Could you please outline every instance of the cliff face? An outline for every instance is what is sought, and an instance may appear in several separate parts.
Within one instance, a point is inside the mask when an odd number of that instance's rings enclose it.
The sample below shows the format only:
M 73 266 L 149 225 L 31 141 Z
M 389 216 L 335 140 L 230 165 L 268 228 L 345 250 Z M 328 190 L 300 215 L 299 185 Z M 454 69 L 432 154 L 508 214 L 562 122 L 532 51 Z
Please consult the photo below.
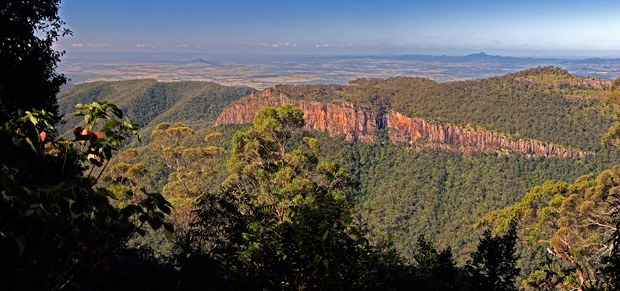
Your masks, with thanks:
M 259 94 L 249 96 L 232 103 L 221 113 L 216 122 L 216 125 L 225 124 L 234 124 L 251 123 L 260 109 L 268 106 L 272 107 L 276 107 L 283 104 L 289 104 L 301 108 L 304 113 L 306 124 L 306 129 L 311 130 L 327 131 L 332 135 L 336 135 L 345 134 L 349 140 L 356 140 L 366 142 L 375 142 L 377 130 L 380 129 L 377 125 L 382 123 L 377 121 L 377 115 L 373 113 L 367 108 L 360 107 L 348 102 L 330 103 L 324 103 L 315 101 L 297 100 L 291 99 L 285 96 L 272 96 L 271 91 L 268 89 Z
M 506 152 L 515 152 L 533 156 L 557 157 L 570 158 L 583 157 L 587 153 L 579 151 L 572 151 L 553 144 L 549 144 L 534 140 L 522 139 L 515 141 L 506 136 L 500 134 L 487 131 L 461 127 L 449 124 L 432 124 L 423 119 L 407 117 L 397 112 L 394 112 L 387 115 L 387 126 L 391 140 L 395 142 L 406 142 L 413 143 L 420 139 L 425 139 L 425 145 L 431 147 L 451 150 L 455 150 L 468 153 L 479 151 L 488 153 L 493 151 Z
M 370 109 L 343 101 L 335 103 L 324 103 L 313 101 L 291 99 L 285 96 L 273 96 L 271 90 L 267 89 L 261 93 L 252 95 L 239 100 L 229 105 L 221 114 L 217 120 L 216 124 L 232 124 L 251 123 L 260 109 L 267 106 L 276 107 L 282 104 L 289 104 L 302 108 L 306 121 L 306 129 L 313 130 L 327 131 L 331 136 L 345 134 L 347 139 L 365 142 L 376 142 L 378 130 L 387 128 L 390 139 L 396 143 L 404 142 L 417 146 L 457 151 L 466 153 L 479 152 L 514 152 L 534 156 L 573 158 L 586 156 L 585 152 L 569 150 L 556 145 L 544 143 L 539 141 L 523 139 L 515 141 L 504 135 L 476 129 L 448 124 L 435 124 L 419 118 L 409 118 L 398 112 L 392 112 L 385 114 L 374 113 Z
M 582 89 L 586 89 L 607 90 L 610 86 L 612 81 L 604 79 L 592 77 L 582 78 L 572 79 L 553 81 L 552 83 L 553 87 L 559 87 L 572 86 L 577 87 Z

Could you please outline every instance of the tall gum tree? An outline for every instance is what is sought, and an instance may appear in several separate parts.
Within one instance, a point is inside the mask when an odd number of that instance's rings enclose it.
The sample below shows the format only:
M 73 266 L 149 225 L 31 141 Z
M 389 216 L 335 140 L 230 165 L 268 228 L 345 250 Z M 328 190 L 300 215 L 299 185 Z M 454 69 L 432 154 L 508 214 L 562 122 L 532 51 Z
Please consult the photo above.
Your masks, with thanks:
M 242 280 L 253 279 L 246 283 L 255 288 L 284 289 L 301 289 L 305 288 L 328 289 L 344 288 L 349 289 L 377 288 L 389 284 L 391 277 L 386 270 L 388 266 L 400 266 L 400 257 L 392 253 L 384 253 L 371 247 L 359 225 L 355 221 L 354 196 L 357 188 L 346 170 L 331 162 L 319 162 L 320 147 L 318 141 L 303 130 L 304 122 L 302 109 L 289 105 L 283 105 L 277 108 L 264 107 L 254 119 L 253 126 L 246 131 L 238 132 L 233 139 L 233 147 L 228 166 L 231 173 L 224 185 L 238 194 L 241 212 L 246 214 L 249 223 L 247 231 L 243 235 L 245 247 L 239 252 Z

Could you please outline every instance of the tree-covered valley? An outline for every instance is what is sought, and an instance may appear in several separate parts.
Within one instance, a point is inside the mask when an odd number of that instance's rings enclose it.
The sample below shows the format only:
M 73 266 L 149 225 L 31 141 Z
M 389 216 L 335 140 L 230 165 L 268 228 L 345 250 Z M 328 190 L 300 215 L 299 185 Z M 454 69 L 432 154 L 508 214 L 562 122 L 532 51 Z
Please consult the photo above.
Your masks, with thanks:
M 202 82 L 159 82 L 152 79 L 86 83 L 61 87 L 69 80 L 56 72 L 63 53 L 51 46 L 60 37 L 73 34 L 58 15 L 60 1 L 11 1 L 0 5 L 3 34 L 0 48 L 0 285 L 3 290 L 332 290 L 616 290 L 620 289 L 620 158 L 617 146 L 620 136 L 619 81 L 577 77 L 558 67 L 540 67 L 486 79 L 440 83 L 425 78 L 403 77 L 352 80 L 346 85 L 278 85 L 261 90 Z
M 611 124 L 611 110 L 603 102 L 610 83 L 602 79 L 577 78 L 558 68 L 546 67 L 483 80 L 441 83 L 419 78 L 362 79 L 353 81 L 347 86 L 329 85 L 280 85 L 270 89 L 271 95 L 284 96 L 293 100 L 309 100 L 327 103 L 350 102 L 376 114 L 394 111 L 440 124 L 445 123 L 466 126 L 508 136 L 512 140 L 531 139 L 589 153 L 581 158 L 544 157 L 500 150 L 493 152 L 463 151 L 424 146 L 424 139 L 413 143 L 392 142 L 388 127 L 377 131 L 374 143 L 349 139 L 350 134 L 330 134 L 329 130 L 312 132 L 322 148 L 318 160 L 337 162 L 351 175 L 356 184 L 354 193 L 359 222 L 368 233 L 369 242 L 374 245 L 391 244 L 404 259 L 414 261 L 420 246 L 419 237 L 423 237 L 439 250 L 451 250 L 456 265 L 465 265 L 475 251 L 482 231 L 477 222 L 488 213 L 518 203 L 530 189 L 549 180 L 572 182 L 581 176 L 609 169 L 618 162 L 619 157 L 616 148 L 601 146 L 601 139 Z M 59 95 L 60 106 L 69 115 L 71 104 L 86 103 L 96 100 L 110 100 L 146 126 L 142 128 L 143 144 L 136 144 L 131 163 L 142 165 L 145 170 L 140 173 L 140 186 L 163 195 L 168 199 L 176 199 L 171 186 L 175 180 L 190 179 L 187 175 L 179 176 L 178 169 L 166 165 L 163 149 L 174 150 L 157 140 L 157 124 L 166 123 L 170 130 L 183 128 L 183 135 L 175 137 L 184 150 L 216 145 L 220 150 L 211 154 L 207 165 L 209 190 L 213 191 L 230 176 L 226 164 L 233 146 L 231 142 L 236 131 L 247 130 L 249 124 L 226 124 L 214 126 L 217 116 L 228 105 L 250 95 L 257 96 L 262 92 L 248 88 L 224 87 L 213 83 L 191 82 L 163 83 L 144 80 L 134 81 L 89 83 L 77 85 Z M 525 278 L 549 258 L 542 249 L 522 243 L 517 246 L 520 256 L 521 280 L 527 283 Z M 172 244 L 156 234 L 131 241 L 136 248 L 145 242 L 155 249 L 170 250 Z M 119 181 L 118 177 L 109 177 L 104 184 L 111 186 Z M 155 250 L 158 256 L 166 256 L 165 251 Z M 124 174 L 124 179 L 131 179 L 131 174 Z M 204 138 L 216 134 L 216 139 Z

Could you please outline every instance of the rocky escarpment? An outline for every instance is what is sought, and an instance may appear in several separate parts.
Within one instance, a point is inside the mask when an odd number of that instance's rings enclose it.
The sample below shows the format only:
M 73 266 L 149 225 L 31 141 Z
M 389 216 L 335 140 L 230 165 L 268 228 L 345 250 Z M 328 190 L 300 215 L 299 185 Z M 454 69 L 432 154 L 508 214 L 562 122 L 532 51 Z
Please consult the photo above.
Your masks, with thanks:
M 580 151 L 569 150 L 560 146 L 546 143 L 540 141 L 525 139 L 513 140 L 507 136 L 496 133 L 483 130 L 479 130 L 469 127 L 462 127 L 450 124 L 436 124 L 430 123 L 423 119 L 417 118 L 409 118 L 397 112 L 394 112 L 387 115 L 387 120 L 386 125 L 389 130 L 389 135 L 392 141 L 397 142 L 405 142 L 414 143 L 422 139 L 425 146 L 436 148 L 455 150 L 467 153 L 478 151 L 487 152 L 487 153 L 495 151 L 507 153 L 514 152 L 525 154 L 531 156 L 536 156 L 572 158 L 581 157 L 585 156 L 587 153 Z
M 411 118 L 397 112 L 392 112 L 383 114 L 374 112 L 368 108 L 342 101 L 331 103 L 324 103 L 315 101 L 291 99 L 283 95 L 273 97 L 271 89 L 267 89 L 260 93 L 243 98 L 229 105 L 218 117 L 216 124 L 234 124 L 251 123 L 253 119 L 261 108 L 269 106 L 274 107 L 284 104 L 290 104 L 301 108 L 304 113 L 307 129 L 314 130 L 327 131 L 331 135 L 346 135 L 347 139 L 365 142 L 376 142 L 378 138 L 378 131 L 384 128 L 388 130 L 389 138 L 396 143 L 406 143 L 419 147 L 430 147 L 439 149 L 452 150 L 468 153 L 477 152 L 486 152 L 519 153 L 532 156 L 575 158 L 586 156 L 586 152 L 571 150 L 555 145 L 533 140 L 526 139 L 514 140 L 507 136 L 483 130 L 449 124 L 434 123 L 418 118 Z
M 225 124 L 234 124 L 251 123 L 261 108 L 268 107 L 276 107 L 283 104 L 289 104 L 301 108 L 304 113 L 307 129 L 312 130 L 326 131 L 333 135 L 338 135 L 342 134 L 346 135 L 349 140 L 356 140 L 366 142 L 375 142 L 377 138 L 376 133 L 382 126 L 382 117 L 372 112 L 368 109 L 348 102 L 325 103 L 314 101 L 291 99 L 283 95 L 277 96 L 272 96 L 272 90 L 266 89 L 262 93 L 249 96 L 232 103 L 221 113 L 216 122 L 216 125 Z

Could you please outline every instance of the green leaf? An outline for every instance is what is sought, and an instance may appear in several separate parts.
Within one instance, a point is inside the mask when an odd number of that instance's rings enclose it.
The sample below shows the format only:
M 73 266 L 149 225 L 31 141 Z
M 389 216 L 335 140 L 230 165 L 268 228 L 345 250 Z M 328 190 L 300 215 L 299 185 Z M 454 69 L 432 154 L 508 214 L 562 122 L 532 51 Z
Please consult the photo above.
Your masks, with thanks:
M 103 143 L 107 141 L 105 138 L 98 138 L 100 139 L 96 139 L 94 142 L 94 144 L 99 144 Z
M 116 120 L 112 120 L 108 122 L 107 122 L 105 126 L 104 127 L 104 128 L 108 128 L 121 125 L 122 123 Z
M 107 189 L 103 188 L 99 188 L 98 191 L 100 196 L 108 197 L 114 200 L 118 200 L 118 199 L 114 194 L 113 192 Z
M 73 203 L 72 203 L 70 209 L 71 207 L 72 216 L 73 218 L 77 218 L 86 213 L 88 209 L 87 209 L 86 205 L 82 202 L 77 201 Z
M 116 115 L 117 117 L 122 119 L 123 117 L 123 112 L 113 104 L 109 104 L 109 106 L 111 109 L 112 113 Z
M 28 115 L 28 117 L 31 123 L 36 126 L 38 123 L 37 117 L 36 119 L 33 115 L 29 114 L 31 115 Z
M 23 236 L 19 235 L 15 240 L 16 243 L 19 247 L 19 256 L 21 256 L 25 250 L 26 248 L 26 240 Z
M 120 214 L 125 217 L 128 217 L 136 213 L 140 213 L 142 212 L 142 208 L 136 205 L 133 205 L 132 204 L 125 206 L 122 210 L 121 208 Z
M 106 160 L 110 160 L 112 156 L 112 149 L 109 147 L 104 147 L 103 150 L 103 155 Z
M 158 208 L 166 214 L 169 215 L 171 214 L 171 210 L 167 205 L 163 204 L 159 204 L 158 207 Z
M 96 101 L 92 102 L 94 103 L 91 103 L 92 106 L 102 111 L 104 110 L 100 103 Z
M 163 218 L 158 215 L 158 213 L 155 213 L 155 215 L 151 215 L 148 220 L 149 225 L 155 230 L 159 229 L 163 224 Z M 163 216 L 163 214 L 159 213 L 160 214 Z
M 39 153 L 39 152 L 30 139 L 31 138 L 26 137 L 25 140 L 28 145 L 30 145 L 31 148 L 34 152 Z
M 45 193 L 58 192 L 66 191 L 71 189 L 71 185 L 66 183 L 67 182 L 63 181 L 62 182 L 56 185 L 52 186 L 47 185 L 39 186 L 37 189 L 37 191 Z

